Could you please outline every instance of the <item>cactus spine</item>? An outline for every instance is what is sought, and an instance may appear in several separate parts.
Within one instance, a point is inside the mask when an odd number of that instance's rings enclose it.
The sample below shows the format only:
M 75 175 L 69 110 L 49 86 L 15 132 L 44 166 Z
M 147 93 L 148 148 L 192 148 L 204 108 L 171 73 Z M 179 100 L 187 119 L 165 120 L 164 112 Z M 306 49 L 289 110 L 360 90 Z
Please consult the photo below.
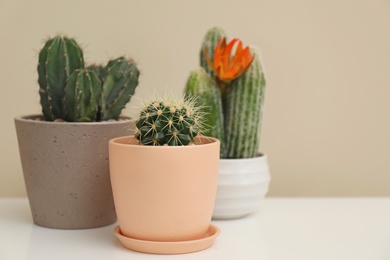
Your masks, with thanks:
M 226 158 L 250 158 L 257 157 L 260 140 L 260 133 L 262 114 L 262 108 L 264 100 L 265 88 L 265 78 L 258 53 L 256 53 L 253 61 L 245 73 L 240 76 L 237 80 L 233 81 L 227 94 L 224 102 L 230 104 L 225 106 L 225 117 L 228 122 L 226 126 L 227 151 Z
M 91 122 L 96 120 L 98 108 L 101 92 L 101 83 L 98 77 L 95 72 L 89 70 L 83 69 L 76 69 L 71 75 L 68 80 L 65 88 L 64 105 L 64 120 L 72 122 Z
M 214 27 L 207 32 L 202 44 L 202 48 L 200 58 L 201 67 L 206 67 L 205 71 L 207 72 L 211 79 L 212 83 L 206 83 L 205 76 L 201 77 L 199 70 L 192 72 L 189 77 L 185 91 L 186 95 L 195 95 L 204 105 L 202 111 L 213 115 L 206 117 L 205 125 L 210 127 L 204 132 L 221 140 L 221 158 L 249 158 L 256 157 L 258 154 L 260 135 L 260 130 L 265 89 L 265 79 L 259 55 L 254 49 L 243 48 L 241 42 L 236 39 L 232 40 L 230 47 L 226 47 L 226 41 L 221 41 L 219 46 L 218 43 L 221 37 L 227 37 L 221 28 Z M 213 73 L 217 69 L 222 69 L 227 78 L 221 78 Z M 236 41 L 239 44 L 237 53 L 232 54 L 232 46 Z M 218 110 L 217 106 L 223 115 L 221 119 L 215 116 L 213 113 Z M 207 62 L 205 52 L 208 52 L 209 62 Z M 220 128 L 223 128 L 223 134 L 220 134 Z M 218 58 L 217 63 L 213 63 L 215 58 Z M 218 92 L 214 91 L 213 87 L 219 90 Z M 215 68 L 212 66 L 222 66 Z M 218 129 L 216 134 L 215 129 Z
M 66 38 L 68 37 L 59 35 L 48 40 L 39 54 L 38 73 L 38 82 L 40 87 L 39 91 L 41 100 L 42 109 L 45 120 L 52 121 L 58 118 L 62 118 L 63 113 L 62 100 L 64 95 L 64 91 L 67 80 L 74 70 L 84 67 L 83 52 L 74 39 Z
M 83 121 L 95 121 L 108 120 L 112 119 L 116 120 L 125 106 L 130 100 L 138 84 L 139 71 L 133 60 L 122 57 L 109 61 L 106 67 L 93 64 L 85 68 L 83 57 L 83 52 L 75 40 L 62 35 L 58 35 L 47 41 L 39 54 L 38 75 L 39 90 L 43 115 L 46 121 L 53 121 L 57 119 L 61 119 L 74 122 Z
M 176 146 L 187 145 L 193 143 L 195 137 L 203 130 L 202 119 L 202 113 L 199 112 L 199 108 L 192 99 L 186 99 L 178 101 L 170 99 L 164 99 L 160 100 L 156 100 L 147 104 L 141 112 L 136 122 L 137 132 L 135 136 L 142 144 L 147 145 L 161 146 L 162 145 Z
M 220 155 L 222 158 L 225 157 L 226 150 L 225 147 L 225 138 L 223 118 L 222 104 L 221 95 L 220 89 L 216 86 L 215 82 L 205 70 L 201 67 L 191 72 L 186 85 L 186 95 L 191 96 L 195 96 L 197 97 L 195 101 L 198 106 L 204 106 L 202 109 L 204 113 L 204 123 L 205 129 L 202 133 L 206 136 L 212 136 L 220 140 L 221 144 Z
M 101 114 L 102 120 L 107 120 L 113 118 L 115 119 L 118 118 L 120 113 L 125 106 L 130 100 L 131 96 L 134 94 L 136 86 L 138 85 L 139 70 L 132 59 L 127 59 L 124 57 L 119 57 L 119 58 L 109 61 L 104 70 L 105 76 L 103 85 L 102 90 L 102 95 Z

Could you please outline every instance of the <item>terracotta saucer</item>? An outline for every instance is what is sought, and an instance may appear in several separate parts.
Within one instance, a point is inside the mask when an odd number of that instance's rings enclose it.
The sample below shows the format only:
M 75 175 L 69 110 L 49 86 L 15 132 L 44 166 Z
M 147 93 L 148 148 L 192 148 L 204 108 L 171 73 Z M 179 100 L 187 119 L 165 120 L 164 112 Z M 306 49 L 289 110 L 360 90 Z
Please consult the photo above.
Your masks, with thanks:
M 148 241 L 136 239 L 124 236 L 122 234 L 119 225 L 114 230 L 115 235 L 117 236 L 123 246 L 129 249 L 140 252 L 154 254 L 181 254 L 194 252 L 204 250 L 212 245 L 216 237 L 220 234 L 220 230 L 217 226 L 210 224 L 208 231 L 205 237 L 200 239 L 187 241 L 169 242 Z

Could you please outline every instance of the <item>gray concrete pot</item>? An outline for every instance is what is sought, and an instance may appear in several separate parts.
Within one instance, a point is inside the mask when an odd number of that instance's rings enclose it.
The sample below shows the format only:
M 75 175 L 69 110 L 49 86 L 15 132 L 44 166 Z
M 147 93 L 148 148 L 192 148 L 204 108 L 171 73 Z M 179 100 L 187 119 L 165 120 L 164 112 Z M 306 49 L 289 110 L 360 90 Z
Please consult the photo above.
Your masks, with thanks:
M 15 117 L 15 123 L 24 178 L 34 224 L 46 227 L 64 229 L 76 229 L 100 227 L 114 223 L 116 218 L 109 173 L 108 150 L 108 141 L 113 138 L 134 133 L 134 128 L 128 119 L 110 122 L 77 123 L 61 122 L 50 122 L 42 121 L 42 116 L 38 115 Z

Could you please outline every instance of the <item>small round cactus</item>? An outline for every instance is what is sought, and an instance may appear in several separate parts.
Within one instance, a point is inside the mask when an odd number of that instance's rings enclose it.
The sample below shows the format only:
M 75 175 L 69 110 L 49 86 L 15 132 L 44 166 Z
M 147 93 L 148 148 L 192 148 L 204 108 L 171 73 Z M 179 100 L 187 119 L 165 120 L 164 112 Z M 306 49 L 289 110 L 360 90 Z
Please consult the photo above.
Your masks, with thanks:
M 143 145 L 163 146 L 161 145 L 177 146 L 188 145 L 194 143 L 194 139 L 203 129 L 203 117 L 198 107 L 195 106 L 195 100 L 191 98 L 183 99 L 179 101 L 165 98 L 161 100 L 155 100 L 146 105 L 142 110 L 136 122 L 137 131 L 135 136 Z

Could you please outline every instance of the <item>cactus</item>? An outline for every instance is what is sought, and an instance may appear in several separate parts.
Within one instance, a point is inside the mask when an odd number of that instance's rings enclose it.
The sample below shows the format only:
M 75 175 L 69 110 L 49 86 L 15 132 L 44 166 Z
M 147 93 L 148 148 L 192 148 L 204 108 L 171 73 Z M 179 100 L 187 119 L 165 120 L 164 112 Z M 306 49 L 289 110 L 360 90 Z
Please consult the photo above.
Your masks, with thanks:
M 86 67 L 88 68 L 86 69 L 94 71 L 98 76 L 101 82 L 103 82 L 105 77 L 106 77 L 106 71 L 104 67 L 105 66 L 103 66 L 99 64 L 92 64 Z
M 216 86 L 215 82 L 205 70 L 201 67 L 191 72 L 189 77 L 187 81 L 186 88 L 185 92 L 187 96 L 197 96 L 195 101 L 198 106 L 203 106 L 201 105 L 208 104 L 203 108 L 204 116 L 204 128 L 203 134 L 206 136 L 212 136 L 220 140 L 221 144 L 220 155 L 222 158 L 225 157 L 226 150 L 225 147 L 225 138 L 223 118 L 222 104 L 221 95 L 220 89 Z
M 206 53 L 210 55 L 211 60 L 213 60 L 214 56 L 214 51 L 217 45 L 219 40 L 222 38 L 226 38 L 227 36 L 225 32 L 222 28 L 218 27 L 214 27 L 210 29 L 209 29 L 204 38 L 202 44 L 200 52 L 200 66 L 214 79 L 215 79 L 215 75 L 212 69 L 208 64 L 206 57 Z
M 131 96 L 134 94 L 136 86 L 138 85 L 138 78 L 140 73 L 135 63 L 132 59 L 127 59 L 124 57 L 120 57 L 109 61 L 104 70 L 105 76 L 102 88 L 102 93 L 101 114 L 102 120 L 114 119 L 118 118 L 120 113 L 125 106 L 130 100 Z
M 221 158 L 250 158 L 258 156 L 258 151 L 260 136 L 260 130 L 265 89 L 265 79 L 259 55 L 255 50 L 248 47 L 243 48 L 242 43 L 239 39 L 234 39 L 230 42 L 226 44 L 226 37 L 222 29 L 214 27 L 207 32 L 202 44 L 202 49 L 200 61 L 201 67 L 208 66 L 206 70 L 212 81 L 206 84 L 205 76 L 201 77 L 199 71 L 190 73 L 185 92 L 186 96 L 195 94 L 204 104 L 202 111 L 213 114 L 204 121 L 207 125 L 211 126 L 209 134 L 221 140 Z M 212 111 L 216 111 L 219 109 L 223 113 L 222 119 L 214 115 Z M 220 134 L 221 123 L 223 120 L 223 134 Z M 213 86 L 219 90 L 219 92 L 212 90 Z M 216 132 L 210 131 L 216 128 Z
M 74 70 L 84 67 L 83 52 L 74 39 L 71 39 L 64 36 L 57 35 L 57 36 L 48 40 L 42 49 L 39 54 L 38 73 L 38 82 L 40 87 L 39 91 L 40 95 L 40 100 L 44 117 L 46 121 L 53 121 L 58 118 L 63 118 L 63 113 L 62 100 L 64 95 L 64 91 L 67 80 Z
M 262 114 L 262 108 L 264 100 L 265 88 L 265 79 L 258 52 L 256 53 L 253 62 L 245 72 L 231 84 L 231 89 L 225 98 L 229 105 L 225 107 L 225 117 L 228 123 L 226 126 L 227 151 L 226 158 L 250 158 L 258 156 L 258 151 L 260 139 L 260 133 Z
M 96 120 L 97 112 L 101 94 L 101 82 L 95 72 L 90 70 L 82 69 L 76 69 L 70 76 L 68 80 L 65 88 L 64 105 L 64 120 L 72 122 L 91 122 Z
M 43 115 L 46 121 L 53 121 L 57 119 L 74 122 L 83 121 L 97 121 L 114 119 L 118 119 L 119 115 L 134 93 L 138 83 L 139 71 L 133 60 L 122 57 L 109 61 L 106 67 L 93 64 L 85 68 L 83 57 L 83 52 L 75 40 L 62 35 L 57 35 L 46 42 L 39 54 L 38 75 L 39 90 Z
M 147 145 L 162 146 L 160 145 L 179 146 L 194 143 L 194 138 L 203 131 L 202 114 L 193 99 L 185 99 L 178 101 L 170 99 L 163 99 L 161 100 L 156 100 L 146 105 L 144 109 L 142 109 L 136 122 L 137 131 L 135 136 L 142 144 Z

